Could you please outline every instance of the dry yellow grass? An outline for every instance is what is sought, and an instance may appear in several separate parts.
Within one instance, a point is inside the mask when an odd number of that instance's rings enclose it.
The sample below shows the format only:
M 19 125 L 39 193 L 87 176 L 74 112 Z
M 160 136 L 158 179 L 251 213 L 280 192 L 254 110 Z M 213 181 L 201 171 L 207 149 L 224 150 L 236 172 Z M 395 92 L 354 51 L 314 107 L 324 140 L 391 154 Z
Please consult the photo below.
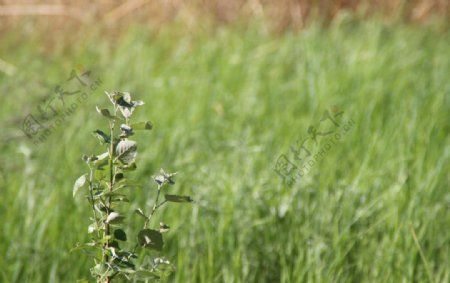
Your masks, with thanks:
M 110 0 L 88 1 L 51 0 L 47 1 L 37 0 L 1 0 L 0 5 L 0 29 L 4 30 L 22 24 L 25 18 L 35 26 L 51 27 L 55 30 L 60 29 L 75 28 L 81 25 L 103 24 L 115 27 L 127 25 L 131 22 L 147 23 L 155 27 L 165 23 L 177 20 L 188 26 L 195 26 L 199 20 L 213 24 L 227 24 L 254 17 L 258 17 L 268 21 L 276 30 L 303 27 L 311 20 L 319 19 L 326 22 L 331 20 L 344 11 L 350 11 L 362 17 L 375 14 L 381 15 L 387 19 L 399 19 L 409 21 L 424 22 L 432 16 L 448 20 L 450 13 L 450 2 L 446 0 L 378 0 L 371 1 L 357 0 L 314 0 L 220 0 L 216 1 L 204 0 L 143 0 L 115 1 Z

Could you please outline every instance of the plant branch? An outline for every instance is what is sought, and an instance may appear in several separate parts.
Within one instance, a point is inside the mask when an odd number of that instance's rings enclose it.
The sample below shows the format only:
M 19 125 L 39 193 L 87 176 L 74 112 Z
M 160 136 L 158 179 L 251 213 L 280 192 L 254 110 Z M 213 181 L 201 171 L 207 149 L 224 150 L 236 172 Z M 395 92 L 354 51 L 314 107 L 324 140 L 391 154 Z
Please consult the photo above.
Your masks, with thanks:
M 109 161 L 109 169 L 110 173 L 109 184 L 109 192 L 111 193 L 113 189 L 114 183 L 115 174 L 114 161 L 114 137 L 115 121 L 113 118 L 110 122 L 110 138 Z M 103 247 L 103 263 L 106 263 L 110 260 L 106 252 L 109 247 L 109 240 L 107 240 Z M 110 213 L 112 203 L 111 200 L 111 196 L 108 196 L 106 204 L 106 212 L 107 218 Z M 111 232 L 109 223 L 105 223 L 105 236 L 110 236 Z M 114 110 L 113 115 L 116 116 L 117 112 L 117 108 L 114 102 Z M 105 282 L 111 282 L 111 278 L 107 277 Z
M 160 204 L 159 203 L 156 207 L 156 209 L 157 209 L 166 203 L 167 203 L 167 200 L 162 201 Z
M 90 200 L 92 205 L 92 209 L 95 223 L 96 226 L 97 236 L 100 237 L 97 214 L 96 213 L 94 200 L 93 193 L 93 175 L 94 169 L 90 166 L 89 165 L 90 170 L 89 185 Z
M 149 216 L 147 218 L 144 224 L 144 229 L 148 227 L 147 226 L 155 212 L 157 208 L 161 206 L 161 205 L 165 203 L 165 201 L 158 205 L 158 201 L 159 199 L 160 193 L 162 186 L 160 185 L 158 185 L 157 195 L 151 212 Z

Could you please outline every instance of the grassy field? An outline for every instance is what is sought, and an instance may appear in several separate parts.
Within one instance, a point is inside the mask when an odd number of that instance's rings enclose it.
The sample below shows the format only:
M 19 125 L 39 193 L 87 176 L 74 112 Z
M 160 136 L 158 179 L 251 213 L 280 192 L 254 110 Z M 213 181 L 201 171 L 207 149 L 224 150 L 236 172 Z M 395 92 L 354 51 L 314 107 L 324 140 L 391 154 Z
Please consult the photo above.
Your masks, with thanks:
M 178 267 L 170 281 L 178 282 L 450 282 L 450 276 L 450 135 L 450 32 L 438 26 L 386 25 L 374 20 L 360 24 L 344 20 L 326 29 L 313 25 L 303 31 L 269 35 L 257 24 L 245 28 L 233 27 L 190 33 L 175 26 L 155 33 L 136 26 L 113 41 L 104 38 L 94 30 L 87 38 L 76 41 L 69 47 L 49 46 L 43 38 L 22 38 L 12 31 L 0 40 L 0 58 L 17 67 L 8 75 L 0 70 L 1 111 L 0 196 L 0 282 L 70 282 L 89 277 L 90 260 L 81 253 L 69 251 L 77 243 L 87 240 L 90 211 L 86 201 L 72 198 L 72 186 L 76 178 L 86 171 L 80 155 L 101 152 L 101 147 L 90 132 L 107 126 L 94 110 L 96 105 L 107 105 L 103 90 L 124 90 L 147 103 L 135 114 L 140 118 L 148 117 L 155 125 L 151 134 L 136 136 L 141 149 L 134 177 L 142 183 L 142 187 L 133 189 L 128 218 L 130 228 L 141 224 L 131 211 L 138 206 L 151 206 L 155 188 L 149 178 L 162 168 L 179 173 L 174 191 L 190 195 L 196 200 L 193 204 L 165 206 L 157 218 L 172 226 L 163 254 Z M 318 125 L 324 111 L 336 108 L 344 111 L 342 120 L 354 120 L 354 125 L 294 184 L 288 185 L 273 171 L 278 158 L 282 153 L 294 161 L 290 147 L 307 134 L 310 125 Z M 55 85 L 74 87 L 67 79 L 73 69 L 91 71 L 91 76 L 101 80 L 100 85 L 44 142 L 34 145 L 20 130 L 27 114 L 37 115 L 45 99 L 54 97 Z M 75 102 L 77 96 L 67 96 L 65 106 L 55 100 L 58 112 Z M 315 149 L 324 147 L 324 136 Z

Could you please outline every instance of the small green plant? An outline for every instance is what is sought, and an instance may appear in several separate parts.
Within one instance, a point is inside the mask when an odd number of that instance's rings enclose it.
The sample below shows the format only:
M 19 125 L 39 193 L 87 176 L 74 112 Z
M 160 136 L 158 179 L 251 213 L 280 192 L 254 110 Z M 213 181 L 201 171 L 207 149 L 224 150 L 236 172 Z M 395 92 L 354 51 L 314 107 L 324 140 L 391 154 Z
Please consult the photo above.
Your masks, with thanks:
M 168 194 L 164 194 L 164 200 L 160 198 L 161 193 L 166 185 L 173 185 L 175 173 L 168 173 L 161 169 L 160 173 L 152 178 L 156 184 L 155 199 L 152 207 L 145 209 L 138 208 L 134 212 L 144 219 L 142 228 L 133 233 L 132 237 L 125 232 L 124 220 L 127 213 L 128 192 L 130 187 L 135 186 L 127 177 L 130 171 L 136 170 L 137 143 L 129 138 L 138 130 L 152 130 L 152 124 L 148 122 L 131 123 L 131 117 L 135 109 L 145 103 L 141 101 L 132 101 L 129 93 L 123 92 L 106 93 L 113 106 L 113 110 L 97 108 L 97 112 L 109 121 L 109 133 L 100 130 L 93 131 L 107 151 L 98 155 L 82 156 L 89 168 L 89 172 L 79 177 L 74 184 L 73 193 L 74 198 L 81 188 L 86 187 L 86 197 L 89 202 L 89 206 L 92 211 L 91 223 L 88 228 L 88 232 L 91 236 L 91 240 L 84 244 L 77 244 L 76 250 L 80 249 L 93 258 L 95 265 L 90 269 L 92 276 L 96 278 L 97 282 L 112 282 L 114 278 L 152 280 L 162 280 L 174 271 L 174 267 L 167 259 L 155 257 L 150 264 L 138 266 L 136 265 L 139 249 L 146 249 L 161 251 L 163 247 L 162 233 L 169 231 L 169 226 L 161 222 L 155 230 L 151 228 L 151 221 L 157 209 L 169 202 L 192 202 L 191 197 Z M 127 250 L 121 246 L 128 246 Z

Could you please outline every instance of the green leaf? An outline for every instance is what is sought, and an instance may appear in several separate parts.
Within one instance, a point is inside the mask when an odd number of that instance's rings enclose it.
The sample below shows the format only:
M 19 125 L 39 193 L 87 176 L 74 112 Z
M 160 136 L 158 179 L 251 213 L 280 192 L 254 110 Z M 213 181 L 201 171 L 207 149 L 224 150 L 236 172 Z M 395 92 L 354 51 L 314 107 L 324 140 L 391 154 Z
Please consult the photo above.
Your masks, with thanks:
M 132 101 L 129 92 L 115 92 L 113 93 L 108 95 L 113 103 L 118 105 L 120 110 L 122 114 L 125 118 L 129 118 L 132 114 L 135 108 L 144 104 L 144 102 L 142 101 Z
M 107 208 L 103 203 L 99 202 L 95 204 L 94 208 L 98 211 L 102 213 L 105 212 L 107 212 Z M 101 196 L 101 194 L 98 195 Z M 95 197 L 94 198 L 95 200 Z
M 75 247 L 70 250 L 70 252 L 78 251 L 80 250 L 85 251 L 89 251 L 96 248 L 100 249 L 101 247 L 97 245 L 98 244 L 94 242 L 90 242 L 88 243 L 82 243 L 84 244 L 77 243 Z
M 133 274 L 135 273 L 134 266 L 132 263 L 125 262 L 121 262 L 117 265 L 119 266 L 117 270 L 118 270 L 119 273 Z M 122 266 L 127 266 L 125 267 L 120 267 Z
M 132 101 L 134 107 L 141 106 L 145 104 L 144 101 L 140 100 L 136 100 L 138 101 Z
M 124 137 L 125 137 L 125 138 L 130 136 L 134 134 L 133 130 L 130 126 L 125 124 L 121 124 L 120 127 L 121 131 L 122 129 L 122 134 L 119 136 Z
M 86 178 L 87 174 L 84 174 L 78 178 L 75 182 L 73 189 L 73 196 L 74 198 L 76 194 L 81 187 L 85 185 L 86 182 Z
M 108 160 L 109 154 L 109 152 L 105 152 L 105 153 L 95 156 L 92 157 L 92 163 L 95 167 L 96 170 L 95 171 L 94 175 L 96 179 L 96 180 L 100 180 L 97 176 L 99 172 L 99 171 L 103 171 L 106 168 L 104 167 L 108 167 L 109 163 L 109 158 Z M 108 176 L 109 178 L 109 175 Z
M 104 167 L 105 166 L 109 164 L 108 160 L 109 154 L 109 152 L 105 152 L 95 157 L 94 164 L 95 165 L 97 169 L 102 170 Z
M 138 279 L 143 280 L 157 280 L 161 279 L 160 272 L 148 270 L 137 270 L 135 273 L 135 275 Z
M 118 182 L 124 178 L 124 174 L 120 172 L 118 173 L 116 173 L 114 177 L 114 179 L 117 183 Z
M 112 115 L 108 109 L 101 109 L 97 107 L 96 108 L 97 112 L 103 116 L 110 119 L 116 119 L 119 117 Z
M 129 96 L 125 98 L 123 95 L 121 98 L 120 96 L 120 98 L 116 100 L 116 102 L 119 106 L 127 108 L 133 108 L 134 106 L 135 105 L 131 102 L 130 101 L 131 97 L 129 97 Z
M 93 132 L 95 136 L 99 139 L 100 143 L 103 144 L 107 143 L 109 144 L 111 140 L 109 135 L 106 134 L 102 131 L 97 129 L 97 130 Z
M 174 195 L 166 194 L 165 197 L 166 200 L 170 202 L 180 202 L 178 203 L 185 202 L 192 202 L 193 200 L 190 196 L 186 196 Z
M 147 219 L 147 217 L 142 210 L 142 209 L 139 208 L 135 210 L 135 213 L 141 216 L 146 219 Z
M 116 229 L 114 232 L 114 235 L 115 239 L 123 241 L 126 241 L 127 239 L 126 232 L 125 234 L 124 230 L 120 229 Z
M 173 177 L 178 173 L 169 173 L 165 172 L 161 167 L 160 171 L 160 175 L 154 176 L 153 178 L 156 183 L 161 186 L 162 185 L 166 183 L 170 184 L 171 185 L 175 184 Z
M 149 121 L 145 121 L 147 122 L 140 122 L 131 124 L 131 128 L 134 130 L 151 130 L 153 128 L 153 124 Z
M 116 102 L 119 106 L 119 109 L 124 117 L 125 118 L 129 118 L 132 114 L 134 110 L 134 106 L 131 100 L 131 97 L 129 93 L 127 92 L 119 92 L 121 93 L 116 93 L 115 100 L 115 104 Z
M 163 246 L 163 241 L 162 234 L 158 231 L 150 229 L 144 229 L 139 232 L 138 237 L 138 241 L 141 246 L 147 248 L 156 250 L 161 251 Z
M 124 219 L 124 217 L 119 215 L 119 213 L 115 212 L 111 212 L 107 217 L 105 221 L 106 223 L 115 224 L 122 223 Z
M 103 194 L 104 197 L 108 197 L 110 198 L 112 202 L 129 202 L 129 200 L 126 196 L 125 194 L 115 193 L 117 192 L 110 192 L 108 191 L 104 193 Z
M 107 264 L 106 264 L 99 263 L 89 270 L 92 272 L 90 273 L 94 276 L 98 276 L 103 277 L 111 276 L 114 274 L 114 270 L 112 268 L 108 268 Z
M 111 94 L 107 92 L 105 92 L 110 99 L 111 101 L 115 103 L 117 100 L 122 98 L 124 94 L 123 92 L 115 91 L 111 93 Z
M 137 143 L 134 141 L 126 139 L 124 139 L 119 142 L 116 147 L 116 153 L 118 157 L 119 160 L 125 164 L 128 164 L 133 163 L 137 155 Z
M 116 241 L 114 240 L 109 243 L 109 247 L 112 248 L 119 249 L 120 251 L 119 243 Z
M 121 169 L 125 170 L 126 171 L 133 171 L 137 169 L 136 163 L 134 162 L 132 162 L 132 163 L 121 167 Z

